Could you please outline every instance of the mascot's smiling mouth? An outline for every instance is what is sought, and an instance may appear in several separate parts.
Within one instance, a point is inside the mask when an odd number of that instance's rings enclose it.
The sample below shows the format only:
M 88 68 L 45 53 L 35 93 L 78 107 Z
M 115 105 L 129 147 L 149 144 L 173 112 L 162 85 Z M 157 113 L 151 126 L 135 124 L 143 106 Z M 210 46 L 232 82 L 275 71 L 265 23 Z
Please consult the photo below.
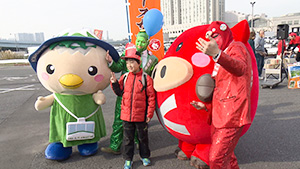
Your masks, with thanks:
M 175 94 L 173 94 L 167 98 L 160 106 L 161 107 L 157 108 L 158 114 L 159 117 L 164 127 L 165 127 L 168 132 L 169 130 L 168 128 L 172 129 L 174 131 L 184 135 L 191 135 L 188 131 L 185 125 L 180 125 L 182 124 L 175 123 L 165 118 L 165 115 L 172 110 L 177 108 L 177 106 L 175 98 Z

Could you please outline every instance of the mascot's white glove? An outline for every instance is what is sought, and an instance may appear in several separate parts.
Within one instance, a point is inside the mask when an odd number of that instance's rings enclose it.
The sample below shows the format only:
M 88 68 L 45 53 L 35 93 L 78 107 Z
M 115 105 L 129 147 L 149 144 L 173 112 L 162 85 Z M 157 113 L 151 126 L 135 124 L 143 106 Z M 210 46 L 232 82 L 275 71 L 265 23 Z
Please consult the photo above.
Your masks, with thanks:
M 51 94 L 52 95 L 44 96 L 46 97 L 40 96 L 38 97 L 35 103 L 35 108 L 37 111 L 42 110 L 46 108 L 51 106 L 52 105 L 54 100 L 54 96 Z
M 102 91 L 100 90 L 98 90 L 98 92 L 93 94 L 93 98 L 96 104 L 101 105 L 105 104 L 106 100 L 106 98 Z

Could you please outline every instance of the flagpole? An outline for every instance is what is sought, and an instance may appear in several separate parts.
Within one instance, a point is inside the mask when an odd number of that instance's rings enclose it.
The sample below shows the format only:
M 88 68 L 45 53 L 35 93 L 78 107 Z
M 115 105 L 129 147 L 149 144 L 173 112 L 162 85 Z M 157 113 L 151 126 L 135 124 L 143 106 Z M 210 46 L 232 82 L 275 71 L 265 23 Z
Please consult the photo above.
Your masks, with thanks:
M 126 6 L 126 10 L 127 20 L 128 34 L 128 41 L 131 42 L 131 35 L 130 28 L 129 13 L 129 7 L 130 3 L 128 3 L 128 0 L 125 0 Z

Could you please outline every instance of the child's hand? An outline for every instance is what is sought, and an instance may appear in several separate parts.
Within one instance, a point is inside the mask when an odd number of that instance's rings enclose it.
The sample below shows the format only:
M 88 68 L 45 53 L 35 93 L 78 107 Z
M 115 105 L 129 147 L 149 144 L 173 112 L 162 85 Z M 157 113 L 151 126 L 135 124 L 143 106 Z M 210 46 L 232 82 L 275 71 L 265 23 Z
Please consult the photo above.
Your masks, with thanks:
M 111 63 L 112 62 L 112 58 L 109 54 L 109 50 L 107 50 L 106 57 L 105 58 L 108 63 Z
M 148 117 L 147 116 L 146 123 L 149 123 L 151 119 Z
M 114 72 L 111 72 L 111 78 L 110 79 L 111 83 L 115 83 L 117 80 Z
M 193 100 L 190 104 L 198 110 L 205 109 L 207 111 L 205 104 L 201 103 L 203 102 L 198 102 Z

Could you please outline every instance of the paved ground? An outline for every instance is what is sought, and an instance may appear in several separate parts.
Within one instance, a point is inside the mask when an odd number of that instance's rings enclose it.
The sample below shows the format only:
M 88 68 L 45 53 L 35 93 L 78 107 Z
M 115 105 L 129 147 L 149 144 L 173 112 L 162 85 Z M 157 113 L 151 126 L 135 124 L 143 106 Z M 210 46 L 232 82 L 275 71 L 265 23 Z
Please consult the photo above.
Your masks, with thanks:
M 48 143 L 49 109 L 38 112 L 33 107 L 36 98 L 41 95 L 44 96 L 50 94 L 38 81 L 34 71 L 28 66 L 0 66 L 0 158 L 0 168 L 7 169 L 63 169 L 86 168 L 93 169 L 122 168 L 123 162 L 122 157 L 103 153 L 100 150 L 95 156 L 89 157 L 81 157 L 78 152 L 77 148 L 73 146 L 73 153 L 70 159 L 61 162 L 46 160 L 44 157 L 44 151 Z M 272 89 L 260 89 L 259 104 L 256 116 L 252 126 L 246 134 L 241 139 L 236 149 L 236 154 L 238 158 L 241 169 L 300 169 L 300 148 L 299 144 L 300 136 L 299 132 L 300 124 L 299 104 L 300 90 L 293 90 L 287 89 L 287 82 L 286 80 L 276 88 Z M 147 168 L 151 169 L 164 168 L 162 169 L 186 168 L 190 168 L 188 161 L 180 161 L 176 159 L 173 153 L 177 145 L 177 140 L 165 131 L 154 116 L 150 124 L 149 131 L 150 146 L 152 153 L 152 158 L 153 165 Z M 108 146 L 113 118 L 113 113 L 115 101 L 115 97 L 110 88 L 107 88 L 104 92 L 108 99 L 106 104 L 102 107 L 104 114 L 108 136 L 100 140 L 99 146 Z M 144 168 L 141 163 L 136 153 L 133 168 Z

